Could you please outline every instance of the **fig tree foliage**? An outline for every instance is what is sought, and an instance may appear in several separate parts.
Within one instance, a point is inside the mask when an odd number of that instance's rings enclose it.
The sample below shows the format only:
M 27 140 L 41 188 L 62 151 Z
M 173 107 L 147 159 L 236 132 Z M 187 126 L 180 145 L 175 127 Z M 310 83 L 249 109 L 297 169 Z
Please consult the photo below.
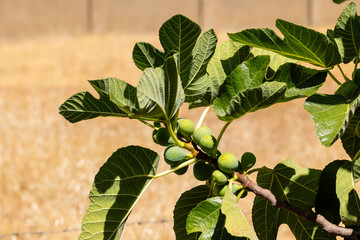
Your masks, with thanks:
M 164 149 L 160 154 L 142 146 L 125 146 L 115 151 L 98 171 L 89 195 L 90 205 L 82 221 L 82 231 L 78 239 L 120 239 L 128 218 L 138 200 L 153 181 L 172 173 L 184 174 L 193 163 L 193 176 L 203 183 L 183 193 L 176 204 L 174 211 L 174 231 L 177 240 L 202 239 L 267 239 L 276 239 L 280 225 L 287 224 L 296 239 L 336 239 L 336 235 L 350 239 L 358 239 L 360 226 L 360 200 L 354 185 L 360 178 L 360 71 L 358 67 L 360 56 L 360 20 L 355 3 L 351 2 L 345 8 L 337 20 L 334 28 L 324 33 L 280 19 L 276 21 L 277 31 L 266 28 L 245 30 L 228 34 L 229 39 L 219 44 L 213 28 L 203 32 L 199 25 L 183 15 L 176 15 L 167 20 L 159 29 L 160 50 L 150 43 L 141 42 L 135 43 L 132 58 L 142 74 L 136 87 L 115 77 L 88 81 L 98 95 L 87 92 L 76 93 L 64 102 L 59 109 L 61 115 L 71 123 L 101 117 L 127 118 L 140 121 L 153 130 L 151 138 Z M 329 147 L 339 140 L 350 159 L 329 159 L 329 164 L 323 169 L 304 168 L 290 159 L 280 160 L 274 168 L 264 167 L 253 168 L 257 160 L 259 165 L 266 159 L 257 159 L 253 153 L 243 150 L 240 160 L 225 146 L 219 149 L 220 140 L 226 137 L 226 129 L 235 120 L 240 121 L 244 115 L 299 98 L 304 98 L 304 107 L 314 122 L 317 136 L 323 145 Z M 248 192 L 256 193 L 253 205 L 251 225 L 246 219 L 239 203 L 240 199 L 246 197 Z M 202 124 L 211 107 L 223 126 L 219 133 Z M 180 108 L 187 106 L 193 111 L 205 110 L 195 126 L 195 119 L 181 119 Z M 339 86 L 335 92 L 317 93 L 325 81 L 335 81 Z M 161 155 L 170 168 L 163 172 L 156 171 Z M 321 216 L 333 227 L 327 228 L 313 216 Z M 351 65 L 348 72 L 343 70 L 344 63 Z M 341 77 L 335 77 L 333 70 L 339 69 Z M 256 184 L 250 180 L 256 174 Z M 345 231 L 355 231 L 347 235 Z

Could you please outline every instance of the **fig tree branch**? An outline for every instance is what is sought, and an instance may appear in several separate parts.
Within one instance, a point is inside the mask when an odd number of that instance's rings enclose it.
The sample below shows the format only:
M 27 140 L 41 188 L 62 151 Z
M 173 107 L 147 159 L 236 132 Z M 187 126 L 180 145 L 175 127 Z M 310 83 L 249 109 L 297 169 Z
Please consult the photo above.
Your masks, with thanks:
M 308 211 L 304 210 L 292 205 L 288 202 L 284 200 L 277 199 L 275 195 L 269 190 L 263 188 L 259 186 L 254 182 L 245 174 L 243 174 L 236 172 L 237 180 L 239 182 L 243 185 L 243 187 L 257 195 L 262 197 L 269 201 L 273 207 L 283 209 L 292 213 L 307 221 L 312 222 L 316 224 L 321 227 L 324 231 L 332 235 L 339 236 L 350 239 L 360 239 L 360 232 L 354 229 L 342 227 L 334 224 L 329 221 L 323 216 L 312 211 Z

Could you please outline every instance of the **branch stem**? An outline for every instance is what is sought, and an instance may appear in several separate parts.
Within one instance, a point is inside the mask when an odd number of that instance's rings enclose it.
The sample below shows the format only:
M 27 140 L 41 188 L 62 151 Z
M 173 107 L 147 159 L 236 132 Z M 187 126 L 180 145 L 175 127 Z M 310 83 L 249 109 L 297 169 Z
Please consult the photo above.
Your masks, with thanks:
M 194 158 L 189 160 L 185 162 L 184 162 L 177 166 L 168 170 L 167 170 L 155 175 L 153 178 L 154 179 L 155 179 L 165 176 L 174 172 L 180 169 L 196 162 L 197 160 L 198 159 Z
M 205 108 L 200 118 L 196 127 L 196 129 L 200 127 L 202 124 L 210 108 L 210 106 L 209 106 Z
M 215 145 L 213 149 L 212 156 L 215 157 L 216 155 L 217 149 L 220 141 L 225 131 L 230 124 L 232 122 L 227 122 L 222 128 L 217 138 Z
M 360 240 L 360 231 L 353 229 L 349 228 L 341 227 L 330 222 L 323 216 L 312 211 L 308 211 L 304 210 L 292 205 L 288 201 L 284 200 L 277 199 L 273 193 L 269 190 L 263 188 L 259 186 L 254 182 L 245 174 L 235 173 L 238 177 L 238 181 L 242 184 L 245 189 L 252 192 L 256 195 L 264 198 L 271 203 L 272 206 L 276 208 L 280 208 L 289 212 L 290 212 L 303 219 L 316 224 L 322 228 L 326 233 L 337 236 L 341 236 L 345 238 L 351 239 L 355 239 Z
M 341 81 L 340 83 L 333 74 L 329 71 L 328 72 L 328 73 L 333 80 L 339 85 L 341 85 Z

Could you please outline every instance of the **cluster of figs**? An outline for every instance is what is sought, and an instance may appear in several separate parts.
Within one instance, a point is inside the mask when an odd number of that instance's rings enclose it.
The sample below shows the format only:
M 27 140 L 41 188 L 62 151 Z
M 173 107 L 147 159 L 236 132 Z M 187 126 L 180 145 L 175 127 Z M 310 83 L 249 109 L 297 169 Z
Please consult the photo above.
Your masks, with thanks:
M 195 156 L 186 149 L 176 145 L 167 128 L 163 127 L 158 123 L 154 126 L 158 127 L 153 132 L 153 138 L 154 142 L 167 147 L 164 152 L 164 160 L 172 168 L 176 167 L 188 160 L 196 158 L 196 161 L 193 167 L 193 174 L 196 179 L 200 181 L 206 181 L 207 186 L 213 184 L 213 193 L 218 196 L 223 196 L 227 190 L 228 186 L 229 180 L 234 177 L 234 172 L 244 173 L 254 165 L 256 161 L 256 157 L 251 152 L 245 152 L 242 156 L 240 162 L 234 154 L 229 152 L 221 154 L 217 149 L 217 140 L 212 134 L 211 129 L 205 126 L 202 126 L 196 129 L 194 123 L 189 119 L 178 119 L 176 129 L 176 134 L 178 138 L 187 143 L 191 143 L 193 147 L 197 150 L 198 154 Z M 244 188 L 234 182 L 231 187 L 233 194 L 237 194 Z M 176 174 L 180 175 L 185 174 L 188 169 L 188 165 L 175 171 Z

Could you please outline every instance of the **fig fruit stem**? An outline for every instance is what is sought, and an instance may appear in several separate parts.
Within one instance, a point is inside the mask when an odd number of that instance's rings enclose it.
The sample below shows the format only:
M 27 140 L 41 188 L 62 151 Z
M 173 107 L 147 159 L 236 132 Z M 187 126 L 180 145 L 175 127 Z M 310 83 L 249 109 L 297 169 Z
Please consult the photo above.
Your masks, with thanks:
M 230 124 L 232 122 L 226 122 L 226 123 L 222 128 L 217 138 L 217 140 L 214 147 L 213 148 L 212 152 L 212 156 L 216 156 L 217 149 L 220 141 L 225 131 Z
M 172 138 L 174 141 L 177 146 L 178 144 L 178 146 L 183 148 L 184 146 L 184 142 L 180 141 L 175 134 L 173 130 L 172 125 L 170 121 L 171 120 L 167 121 L 166 125 L 169 133 Z
M 177 133 L 177 125 L 179 113 L 179 110 L 178 110 L 175 115 L 172 127 L 172 129 L 174 129 L 175 136 Z
M 198 159 L 195 158 L 191 159 L 182 163 L 175 167 L 168 170 L 167 170 L 155 175 L 153 178 L 154 179 L 155 179 L 165 176 L 174 172 L 180 169 L 196 162 L 197 160 Z
M 199 129 L 197 128 L 201 127 L 202 124 L 210 108 L 210 106 L 209 106 L 205 108 L 201 116 L 195 129 Z
M 355 79 L 355 76 L 357 68 L 359 61 L 359 54 L 356 58 L 354 66 L 354 70 L 352 75 L 352 79 Z
M 329 71 L 328 72 L 328 73 L 333 80 L 339 85 L 341 85 L 341 82 L 338 81 L 333 74 Z
M 213 180 L 212 178 L 211 183 L 210 190 L 208 195 L 207 198 L 207 199 L 211 197 L 213 193 L 215 184 L 214 178 Z
M 138 120 L 147 126 L 148 126 L 154 129 L 158 129 L 158 128 L 151 124 L 143 120 L 139 119 Z
M 243 190 L 242 188 L 236 198 L 236 202 L 238 203 L 238 202 L 244 193 L 246 189 L 244 187 Z

